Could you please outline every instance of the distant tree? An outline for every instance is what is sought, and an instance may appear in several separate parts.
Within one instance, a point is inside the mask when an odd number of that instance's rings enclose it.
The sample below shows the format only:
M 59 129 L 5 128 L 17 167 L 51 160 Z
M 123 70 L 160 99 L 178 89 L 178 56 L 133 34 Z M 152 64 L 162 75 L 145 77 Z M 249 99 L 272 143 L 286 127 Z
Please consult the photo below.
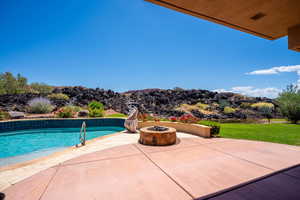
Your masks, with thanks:
M 9 72 L 5 72 L 5 73 L 0 74 L 0 79 L 1 85 L 0 83 L 1 90 L 0 88 L 1 94 L 15 94 L 19 91 L 17 90 L 18 86 L 18 83 L 16 79 L 13 75 L 13 74 Z
M 293 85 L 289 85 L 282 93 L 280 93 L 278 99 L 277 97 L 277 101 L 279 105 L 279 107 L 283 115 L 288 118 L 291 122 L 296 124 L 300 119 L 300 91 L 298 87 Z
M 5 94 L 6 93 L 5 86 L 5 82 L 2 78 L 2 74 L 0 74 L 0 95 Z
M 260 108 L 260 112 L 261 111 L 263 116 L 267 118 L 269 123 L 271 122 L 271 120 L 273 117 L 272 112 L 273 114 L 274 107 L 263 106 Z
M 17 81 L 17 93 L 23 93 L 28 92 L 27 78 L 23 77 L 19 74 L 17 74 L 16 83 Z
M 253 108 L 261 112 L 262 116 L 268 119 L 269 124 L 270 123 L 272 118 L 273 118 L 273 115 L 272 114 L 274 110 L 274 104 L 265 102 L 259 102 L 254 104 L 253 105 L 252 103 L 251 108 Z
M 29 93 L 51 93 L 53 89 L 53 87 L 43 83 L 33 83 L 30 85 L 28 85 L 27 80 L 28 79 L 24 77 L 19 74 L 18 73 L 16 77 L 11 73 L 9 72 L 5 72 L 0 74 L 0 95 L 3 94 L 10 94 Z

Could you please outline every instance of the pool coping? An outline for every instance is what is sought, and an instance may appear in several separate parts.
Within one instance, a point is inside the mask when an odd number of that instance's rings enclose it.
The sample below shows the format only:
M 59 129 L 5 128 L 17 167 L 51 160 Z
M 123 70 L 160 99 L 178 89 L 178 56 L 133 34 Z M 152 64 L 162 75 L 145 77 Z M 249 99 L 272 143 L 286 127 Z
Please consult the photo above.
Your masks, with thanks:
M 52 159 L 62 155 L 68 153 L 73 150 L 76 149 L 83 147 L 84 146 L 75 147 L 77 146 L 69 146 L 71 147 L 66 147 L 66 149 L 52 153 L 49 155 L 44 156 L 34 159 L 27 161 L 21 162 L 19 163 L 6 166 L 0 167 L 0 173 L 6 171 L 12 170 L 23 167 L 35 164 L 42 161 L 46 161 L 48 159 Z M 95 142 L 101 140 L 118 135 L 119 135 L 125 132 L 123 131 L 119 131 L 121 132 L 118 132 L 102 136 L 89 140 L 86 141 L 86 145 L 85 146 Z
M 119 117 L 97 117 L 99 118 L 93 117 L 94 118 L 89 117 L 85 117 L 71 118 L 59 118 L 53 117 L 55 118 L 30 118 L 14 119 L 0 120 L 0 123 L 10 122 L 21 121 L 33 121 L 38 120 L 36 121 L 41 120 L 85 120 L 102 119 L 125 119 L 127 118 Z

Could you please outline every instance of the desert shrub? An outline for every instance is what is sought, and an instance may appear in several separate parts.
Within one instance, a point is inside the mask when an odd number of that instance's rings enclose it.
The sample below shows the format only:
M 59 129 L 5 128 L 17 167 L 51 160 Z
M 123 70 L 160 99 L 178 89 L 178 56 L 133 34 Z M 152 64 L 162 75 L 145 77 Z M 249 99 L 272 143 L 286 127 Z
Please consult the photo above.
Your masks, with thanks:
M 292 123 L 297 123 L 300 119 L 300 89 L 296 86 L 291 85 L 287 87 L 288 88 L 281 93 L 280 93 L 278 99 L 277 97 L 277 101 L 279 105 L 279 107 L 283 115 L 289 119 Z
M 179 121 L 183 123 L 195 123 L 199 121 L 199 118 L 196 117 L 190 114 L 185 114 L 178 118 Z
M 128 116 L 122 113 L 116 113 L 114 114 L 106 115 L 106 117 L 115 118 L 124 118 Z
M 56 112 L 56 116 L 60 118 L 71 118 L 75 117 L 77 112 L 79 111 L 77 107 L 75 106 L 66 106 L 61 108 Z
M 227 100 L 223 99 L 222 99 L 220 100 L 219 101 L 219 108 L 222 110 L 224 110 L 225 107 L 229 107 L 230 105 L 230 104 Z
M 268 107 L 273 109 L 274 107 L 275 106 L 271 103 L 263 102 L 257 102 L 259 103 L 255 103 L 251 105 L 251 108 L 255 109 L 260 110 L 261 108 Z
M 95 101 L 91 101 L 93 102 L 90 102 L 88 106 L 89 114 L 90 117 L 103 117 L 104 115 L 104 107 L 102 103 Z
M 236 109 L 232 108 L 233 107 L 226 106 L 224 109 L 224 113 L 226 114 L 230 114 L 236 112 Z
M 69 107 L 70 108 L 75 112 L 77 113 L 78 112 L 82 110 L 81 107 L 72 105 L 68 105 L 64 107 Z
M 28 111 L 31 113 L 40 114 L 51 113 L 54 108 L 54 107 L 51 103 L 49 99 L 40 97 L 39 98 L 35 98 L 29 101 L 28 104 Z
M 92 117 L 103 117 L 104 116 L 104 112 L 102 110 L 98 109 L 92 109 L 94 110 L 89 110 L 89 116 Z
M 31 85 L 30 83 L 30 88 L 36 92 L 34 93 L 47 94 L 48 94 L 52 92 L 53 91 L 53 87 L 48 85 L 44 83 L 32 83 Z
M 102 103 L 95 101 L 93 101 L 89 103 L 88 106 L 89 109 L 99 109 L 104 110 L 104 107 Z
M 241 103 L 240 107 L 244 109 L 252 108 L 251 107 L 252 104 L 247 102 L 242 102 L 244 103 Z
M 203 121 L 199 121 L 198 124 L 199 124 L 211 127 L 211 135 L 213 136 L 217 136 L 220 132 L 220 123 L 212 121 L 211 121 L 201 120 Z
M 197 103 L 196 105 L 199 109 L 203 110 L 207 110 L 209 107 L 209 105 L 207 104 L 201 103 Z
M 49 95 L 48 94 L 48 98 L 51 100 L 63 100 L 68 101 L 69 100 L 69 96 L 65 95 L 67 94 L 59 93 L 54 93 Z
M 4 120 L 9 119 L 9 114 L 7 112 L 3 111 L 0 110 L 0 120 Z

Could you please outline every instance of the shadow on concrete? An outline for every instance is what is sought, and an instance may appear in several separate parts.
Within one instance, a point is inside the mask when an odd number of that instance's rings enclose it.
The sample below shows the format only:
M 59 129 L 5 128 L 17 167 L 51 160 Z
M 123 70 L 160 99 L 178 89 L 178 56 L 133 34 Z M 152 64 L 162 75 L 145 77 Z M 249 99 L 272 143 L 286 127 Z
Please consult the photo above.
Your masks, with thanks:
M 293 167 L 279 172 L 274 174 L 257 180 L 243 185 L 238 186 L 229 190 L 216 194 L 212 195 L 209 197 L 201 197 L 196 200 L 259 200 L 300 200 L 300 165 Z

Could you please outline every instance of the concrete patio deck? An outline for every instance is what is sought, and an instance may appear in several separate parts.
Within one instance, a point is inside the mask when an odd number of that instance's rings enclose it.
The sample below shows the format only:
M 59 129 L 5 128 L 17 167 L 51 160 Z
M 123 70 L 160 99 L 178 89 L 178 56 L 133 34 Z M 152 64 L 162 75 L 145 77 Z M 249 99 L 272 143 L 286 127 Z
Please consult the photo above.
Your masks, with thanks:
M 175 146 L 161 147 L 144 146 L 136 143 L 103 150 L 84 155 L 67 161 L 43 171 L 22 181 L 17 183 L 3 191 L 8 200 L 20 199 L 24 200 L 39 199 L 43 200 L 52 199 L 158 199 L 187 199 L 206 198 L 212 195 L 253 181 L 287 168 L 300 164 L 300 147 L 262 142 L 218 138 L 214 139 L 193 138 L 182 138 Z M 290 183 L 299 186 L 300 179 Z

